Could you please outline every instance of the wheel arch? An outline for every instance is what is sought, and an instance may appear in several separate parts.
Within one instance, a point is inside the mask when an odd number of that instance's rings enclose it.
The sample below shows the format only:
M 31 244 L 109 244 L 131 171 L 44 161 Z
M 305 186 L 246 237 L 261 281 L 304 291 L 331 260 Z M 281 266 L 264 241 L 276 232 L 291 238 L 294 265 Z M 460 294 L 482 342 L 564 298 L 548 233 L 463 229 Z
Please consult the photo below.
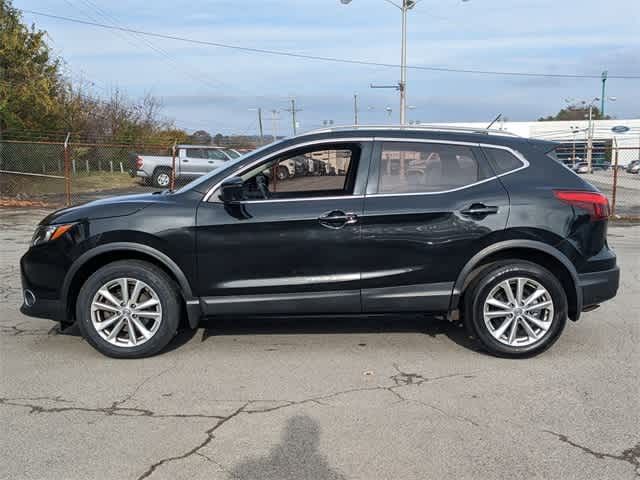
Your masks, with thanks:
M 108 263 L 119 260 L 137 259 L 149 262 L 159 267 L 173 279 L 178 286 L 180 295 L 183 300 L 189 324 L 191 328 L 197 327 L 201 314 L 199 301 L 193 297 L 192 290 L 188 280 L 180 268 L 172 259 L 162 252 L 150 246 L 131 242 L 116 242 L 99 246 L 86 252 L 75 261 L 66 276 L 62 288 L 62 297 L 65 301 L 65 306 L 68 318 L 75 318 L 75 306 L 78 292 L 88 277 L 100 268 Z
M 544 243 L 531 240 L 507 240 L 490 246 L 480 251 L 467 262 L 459 274 L 454 285 L 450 308 L 452 310 L 458 309 L 467 287 L 481 267 L 495 261 L 511 258 L 520 259 L 539 264 L 552 272 L 562 284 L 567 296 L 569 314 L 569 318 L 575 321 L 579 319 L 582 309 L 582 292 L 578 285 L 578 275 L 576 269 L 568 258 L 552 247 Z

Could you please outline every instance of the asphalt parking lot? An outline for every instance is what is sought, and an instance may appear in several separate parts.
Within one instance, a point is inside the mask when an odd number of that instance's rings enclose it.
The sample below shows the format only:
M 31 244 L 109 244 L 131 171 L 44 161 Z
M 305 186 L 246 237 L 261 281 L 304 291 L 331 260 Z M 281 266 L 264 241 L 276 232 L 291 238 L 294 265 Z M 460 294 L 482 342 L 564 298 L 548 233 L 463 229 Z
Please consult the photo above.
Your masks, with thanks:
M 15 479 L 426 479 L 544 478 L 549 479 L 628 479 L 640 477 L 640 226 L 610 227 L 609 238 L 623 269 L 619 297 L 570 324 L 552 349 L 539 357 L 518 361 L 493 358 L 473 350 L 458 327 L 422 317 L 390 317 L 365 319 L 251 320 L 210 322 L 197 331 L 182 334 L 165 354 L 144 360 L 126 361 L 104 358 L 78 337 L 58 334 L 52 322 L 24 317 L 18 311 L 21 296 L 18 259 L 26 249 L 34 227 L 46 211 L 0 210 L 0 406 L 1 444 L 0 478 Z

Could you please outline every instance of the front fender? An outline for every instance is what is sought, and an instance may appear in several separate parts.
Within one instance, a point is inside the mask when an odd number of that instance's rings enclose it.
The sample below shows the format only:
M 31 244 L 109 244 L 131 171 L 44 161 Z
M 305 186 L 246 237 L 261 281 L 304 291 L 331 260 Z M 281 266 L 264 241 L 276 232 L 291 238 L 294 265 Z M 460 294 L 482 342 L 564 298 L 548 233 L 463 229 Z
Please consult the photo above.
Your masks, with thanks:
M 77 274 L 87 262 L 96 257 L 105 253 L 124 252 L 135 252 L 143 254 L 153 258 L 164 265 L 175 277 L 180 287 L 185 302 L 190 326 L 194 329 L 197 325 L 201 315 L 201 311 L 199 301 L 193 297 L 192 289 L 186 276 L 179 266 L 168 256 L 164 253 L 148 245 L 130 242 L 113 242 L 97 246 L 87 251 L 81 255 L 73 262 L 66 275 L 61 290 L 63 299 L 68 299 L 71 286 Z

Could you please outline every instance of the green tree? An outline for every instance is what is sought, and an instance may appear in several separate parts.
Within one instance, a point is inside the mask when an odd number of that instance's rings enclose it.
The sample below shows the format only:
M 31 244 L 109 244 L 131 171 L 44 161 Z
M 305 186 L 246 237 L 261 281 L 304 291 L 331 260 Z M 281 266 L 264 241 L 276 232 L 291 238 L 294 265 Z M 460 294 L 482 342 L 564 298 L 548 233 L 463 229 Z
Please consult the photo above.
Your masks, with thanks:
M 26 129 L 56 129 L 61 115 L 59 97 L 65 88 L 65 83 L 60 73 L 60 61 L 52 56 L 49 48 L 45 42 L 45 32 L 23 24 L 19 11 L 13 7 L 9 0 L 0 0 L 0 128 L 5 129 L 9 128 Z
M 540 117 L 537 121 L 575 121 L 588 119 L 589 113 L 589 107 L 581 104 L 579 105 L 570 105 L 567 107 L 560 110 L 556 115 L 544 117 Z M 594 106 L 592 110 L 592 115 L 594 120 L 611 119 L 611 117 L 602 115 L 598 107 Z

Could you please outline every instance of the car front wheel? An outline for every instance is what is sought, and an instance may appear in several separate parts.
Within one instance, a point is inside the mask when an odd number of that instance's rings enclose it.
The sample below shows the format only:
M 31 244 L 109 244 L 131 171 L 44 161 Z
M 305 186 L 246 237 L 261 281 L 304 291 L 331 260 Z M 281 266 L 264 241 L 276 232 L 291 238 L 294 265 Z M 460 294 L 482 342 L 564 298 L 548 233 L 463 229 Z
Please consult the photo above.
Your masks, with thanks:
M 164 348 L 175 335 L 179 323 L 180 309 L 179 296 L 175 283 L 159 268 L 147 262 L 135 260 L 113 262 L 101 268 L 91 275 L 80 290 L 76 307 L 76 318 L 83 337 L 96 349 L 107 356 L 118 358 L 139 358 L 154 355 Z
M 500 356 L 515 357 L 528 357 L 543 352 L 555 342 L 565 327 L 567 315 L 567 301 L 565 291 L 557 278 L 548 270 L 536 264 L 523 261 L 516 260 L 495 263 L 487 267 L 478 274 L 466 297 L 466 323 L 471 333 L 489 353 Z

